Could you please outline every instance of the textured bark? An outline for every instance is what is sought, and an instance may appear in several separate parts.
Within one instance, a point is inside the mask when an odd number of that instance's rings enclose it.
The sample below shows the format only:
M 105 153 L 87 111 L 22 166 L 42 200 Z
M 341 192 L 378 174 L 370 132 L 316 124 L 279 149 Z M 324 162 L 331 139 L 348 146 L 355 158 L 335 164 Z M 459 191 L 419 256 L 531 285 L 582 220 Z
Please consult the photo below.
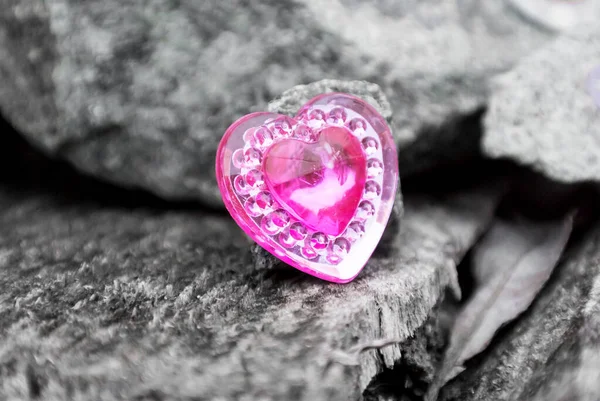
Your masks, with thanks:
M 446 401 L 453 400 L 467 401 L 480 400 L 559 401 L 592 401 L 600 399 L 600 349 L 599 345 L 600 309 L 600 226 L 596 226 L 566 258 L 564 262 L 530 309 L 514 324 L 507 328 L 499 339 L 486 351 L 472 362 L 466 371 L 444 389 L 441 399 Z
M 589 80 L 593 72 L 600 78 L 600 28 L 598 24 L 581 27 L 562 36 L 553 43 L 523 60 L 510 72 L 498 78 L 493 87 L 489 110 L 485 120 L 486 130 L 483 139 L 483 151 L 493 157 L 507 157 L 529 166 L 555 180 L 565 182 L 600 181 L 600 87 Z
M 431 382 L 442 357 L 447 338 L 447 329 L 439 307 L 435 307 L 432 311 L 427 321 L 410 337 L 401 345 L 401 356 L 391 368 L 386 366 L 369 384 L 363 394 L 363 400 L 368 401 L 390 401 L 394 400 L 409 401 L 417 401 L 422 400 L 423 396 Z
M 397 257 L 374 257 L 357 280 L 347 285 L 328 284 L 286 267 L 267 268 L 254 264 L 249 241 L 227 216 L 213 216 L 191 210 L 169 211 L 120 208 L 38 194 L 21 195 L 12 190 L 0 190 L 0 338 L 0 398 L 57 400 L 72 399 L 140 399 L 356 400 L 377 373 L 404 361 L 415 372 L 430 372 L 444 338 L 429 328 L 435 322 L 422 326 L 448 286 L 456 286 L 455 266 L 491 219 L 498 192 L 477 190 L 437 199 L 416 196 L 408 200 L 401 233 L 395 239 Z M 395 339 L 401 344 L 353 355 L 353 348 L 380 339 Z M 414 342 L 438 344 L 431 349 L 416 346 Z M 420 333 L 417 340 L 408 340 L 415 332 Z
M 68 160 L 83 172 L 126 186 L 145 188 L 169 199 L 197 199 L 220 207 L 221 201 L 214 179 L 214 156 L 219 139 L 228 125 L 245 113 L 266 109 L 266 102 L 292 86 L 328 78 L 367 80 L 379 84 L 390 99 L 395 121 L 395 132 L 400 148 L 401 172 L 405 176 L 439 164 L 460 161 L 467 154 L 478 152 L 476 130 L 464 130 L 464 119 L 484 106 L 489 78 L 511 66 L 523 54 L 548 40 L 549 35 L 530 25 L 502 2 L 415 0 L 366 2 L 359 0 L 270 0 L 266 1 L 218 0 L 191 1 L 157 0 L 142 3 L 129 0 L 84 1 L 74 0 L 0 0 L 0 109 L 3 115 L 34 144 L 54 156 Z

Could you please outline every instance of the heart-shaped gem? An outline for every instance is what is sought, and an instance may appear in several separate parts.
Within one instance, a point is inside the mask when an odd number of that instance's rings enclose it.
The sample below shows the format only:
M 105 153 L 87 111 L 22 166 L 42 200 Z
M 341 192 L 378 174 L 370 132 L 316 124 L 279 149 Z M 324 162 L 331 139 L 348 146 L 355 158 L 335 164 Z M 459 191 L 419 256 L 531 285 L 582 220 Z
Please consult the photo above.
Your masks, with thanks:
M 397 155 L 394 142 L 385 120 L 372 106 L 360 99 L 346 94 L 332 93 L 319 96 L 308 102 L 294 119 L 273 113 L 254 113 L 243 117 L 230 126 L 219 145 L 216 163 L 217 180 L 227 209 L 243 230 L 260 245 L 279 259 L 298 269 L 326 280 L 342 283 L 352 280 L 365 265 L 380 239 L 391 213 L 398 181 Z
M 329 235 L 338 236 L 342 234 L 354 216 L 366 183 L 366 158 L 359 140 L 344 127 L 327 127 L 317 133 L 318 141 L 309 143 L 296 139 L 285 139 L 271 146 L 265 154 L 263 164 L 263 173 L 268 187 L 275 198 L 283 208 L 299 221 L 303 222 L 309 229 Z

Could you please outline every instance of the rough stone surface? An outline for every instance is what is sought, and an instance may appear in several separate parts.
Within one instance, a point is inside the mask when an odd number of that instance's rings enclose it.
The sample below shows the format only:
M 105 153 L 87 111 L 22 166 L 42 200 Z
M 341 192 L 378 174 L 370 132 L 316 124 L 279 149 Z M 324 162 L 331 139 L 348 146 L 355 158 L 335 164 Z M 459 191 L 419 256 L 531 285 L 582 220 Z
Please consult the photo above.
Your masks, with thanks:
M 346 53 L 361 55 L 362 61 L 359 71 L 368 71 L 368 80 L 379 84 L 384 90 L 392 105 L 395 135 L 399 142 L 401 171 L 404 176 L 422 171 L 445 162 L 455 162 L 474 152 L 473 144 L 476 136 L 467 123 L 467 130 L 473 135 L 465 135 L 464 119 L 484 107 L 488 94 L 488 82 L 491 77 L 511 67 L 515 61 L 548 40 L 551 35 L 528 23 L 504 1 L 484 2 L 473 0 L 448 1 L 440 0 L 414 1 L 312 0 L 304 2 L 313 11 L 316 20 L 343 39 Z
M 391 106 L 387 98 L 378 85 L 363 81 L 344 81 L 328 79 L 304 85 L 299 85 L 287 90 L 277 98 L 268 103 L 268 111 L 287 115 L 294 116 L 303 105 L 314 97 L 321 94 L 335 92 L 349 93 L 361 98 L 370 104 L 390 123 L 392 122 L 392 111 Z
M 514 324 L 506 329 L 499 341 L 472 362 L 466 371 L 444 389 L 441 401 L 458 400 L 464 401 L 481 400 L 550 401 L 570 400 L 577 401 L 594 401 L 600 399 L 600 337 L 600 226 L 596 225 L 595 229 L 587 235 L 574 251 L 568 254 L 556 273 L 530 309 Z
M 483 150 L 489 155 L 495 157 L 507 157 L 529 166 L 560 182 L 600 181 L 600 100 L 600 86 L 595 89 L 595 100 L 589 78 L 592 73 L 600 68 L 600 28 L 598 24 L 581 27 L 562 36 L 550 45 L 522 61 L 515 69 L 501 76 L 494 82 L 489 110 L 485 119 L 485 132 L 483 140 Z
M 396 237 L 397 257 L 374 257 L 358 278 L 348 285 L 331 285 L 285 267 L 268 269 L 254 264 L 248 240 L 228 217 L 184 209 L 176 211 L 105 206 L 86 200 L 40 193 L 25 194 L 0 185 L 0 327 L 0 399 L 99 399 L 108 400 L 131 399 L 176 400 L 189 399 L 340 400 L 357 399 L 376 373 L 400 360 L 420 379 L 430 376 L 443 339 L 436 334 L 434 317 L 425 323 L 448 285 L 456 286 L 456 265 L 491 219 L 497 198 L 497 192 L 478 190 L 450 195 L 440 199 L 416 196 L 408 200 L 401 233 Z M 352 348 L 380 339 L 395 339 L 399 344 L 355 355 Z M 419 339 L 408 339 L 417 331 Z
M 256 2 L 237 0 L 186 1 L 154 0 L 149 3 L 115 0 L 97 2 L 70 0 L 0 0 L 0 109 L 3 115 L 35 145 L 55 156 L 68 160 L 83 172 L 126 186 L 143 187 L 169 199 L 198 199 L 214 205 L 221 205 L 213 174 L 214 155 L 219 140 L 226 127 L 242 114 L 266 108 L 266 102 L 292 86 L 327 78 L 367 80 L 379 84 L 390 99 L 394 114 L 395 130 L 401 149 L 401 165 L 405 175 L 431 167 L 445 154 L 450 160 L 458 154 L 457 149 L 472 151 L 473 147 L 455 143 L 462 129 L 447 129 L 485 105 L 489 77 L 510 67 L 521 55 L 545 42 L 550 35 L 527 23 L 503 2 L 415 0 L 369 2 L 362 0 L 272 0 Z M 430 156 L 424 149 L 441 149 Z

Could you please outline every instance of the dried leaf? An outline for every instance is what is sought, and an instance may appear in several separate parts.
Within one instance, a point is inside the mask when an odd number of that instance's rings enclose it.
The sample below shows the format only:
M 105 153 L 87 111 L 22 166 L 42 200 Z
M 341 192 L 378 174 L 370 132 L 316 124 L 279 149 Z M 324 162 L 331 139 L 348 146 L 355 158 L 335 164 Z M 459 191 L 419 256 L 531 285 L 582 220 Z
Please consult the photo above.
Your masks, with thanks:
M 561 223 L 557 222 L 544 223 L 523 221 L 514 222 L 510 221 L 497 220 L 474 249 L 473 256 L 473 273 L 476 288 L 480 288 L 486 285 L 494 276 L 498 276 L 502 271 L 513 270 L 522 258 L 531 250 L 543 242 L 550 231 L 557 229 Z
M 542 224 L 530 221 L 510 222 L 497 221 L 474 251 L 473 263 L 475 280 L 477 289 L 456 319 L 451 332 L 450 344 L 442 366 L 430 387 L 426 399 L 432 401 L 436 399 L 440 388 L 460 372 L 465 361 L 482 351 L 489 343 L 498 329 L 527 309 L 550 276 L 562 253 L 570 235 L 574 217 L 570 215 L 560 221 Z

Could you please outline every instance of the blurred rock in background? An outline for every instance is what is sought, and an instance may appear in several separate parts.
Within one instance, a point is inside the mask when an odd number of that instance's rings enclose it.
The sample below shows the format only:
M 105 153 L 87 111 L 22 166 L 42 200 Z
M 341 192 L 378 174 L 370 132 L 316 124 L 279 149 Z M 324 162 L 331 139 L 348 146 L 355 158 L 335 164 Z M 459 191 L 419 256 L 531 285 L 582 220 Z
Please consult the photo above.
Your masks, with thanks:
M 488 113 L 485 119 L 486 128 L 483 140 L 483 149 L 489 156 L 509 158 L 530 166 L 555 180 L 563 182 L 600 181 L 600 24 L 595 24 L 575 28 L 539 51 L 523 59 L 514 69 L 495 80 Z
M 159 0 L 144 3 L 125 1 L 82 2 L 73 0 L 0 0 L 0 109 L 2 114 L 36 146 L 55 157 L 64 158 L 84 172 L 124 186 L 145 188 L 168 199 L 196 199 L 215 206 L 221 203 L 214 179 L 214 154 L 222 133 L 235 119 L 251 111 L 265 110 L 267 101 L 295 85 L 327 78 L 363 79 L 379 84 L 389 97 L 394 113 L 394 129 L 400 146 L 401 170 L 404 176 L 441 164 L 461 161 L 465 154 L 477 151 L 474 129 L 462 127 L 465 118 L 483 108 L 487 99 L 489 78 L 511 67 L 516 60 L 546 42 L 552 34 L 526 22 L 504 1 L 482 2 L 475 0 L 380 1 L 340 0 L 276 0 L 249 2 L 238 0 L 183 1 Z

